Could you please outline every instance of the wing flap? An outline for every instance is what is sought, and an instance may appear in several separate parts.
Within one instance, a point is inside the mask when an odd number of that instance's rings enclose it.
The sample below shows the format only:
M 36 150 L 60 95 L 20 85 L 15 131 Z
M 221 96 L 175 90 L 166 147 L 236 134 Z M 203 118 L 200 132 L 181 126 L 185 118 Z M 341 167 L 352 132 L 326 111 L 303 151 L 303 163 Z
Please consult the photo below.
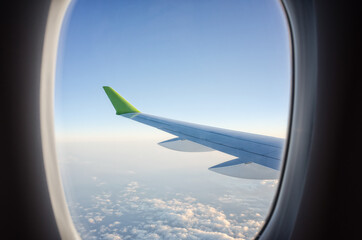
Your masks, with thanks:
M 185 152 L 205 152 L 214 151 L 214 149 L 210 148 L 200 144 L 184 139 L 178 138 L 174 138 L 169 140 L 158 143 L 160 145 L 166 148 L 173 150 Z
M 279 179 L 279 171 L 250 161 L 244 161 L 240 159 L 235 159 L 213 166 L 208 169 L 212 171 L 221 174 L 233 177 L 249 179 Z

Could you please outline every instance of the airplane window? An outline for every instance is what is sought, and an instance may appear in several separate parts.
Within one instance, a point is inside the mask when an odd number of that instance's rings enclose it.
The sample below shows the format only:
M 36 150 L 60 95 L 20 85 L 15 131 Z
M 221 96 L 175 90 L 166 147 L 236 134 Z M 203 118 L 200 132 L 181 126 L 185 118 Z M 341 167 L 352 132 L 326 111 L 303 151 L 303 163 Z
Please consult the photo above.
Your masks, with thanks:
M 262 227 L 269 212 L 277 189 L 283 157 L 283 150 L 288 127 L 291 81 L 291 55 L 288 24 L 281 3 L 277 1 L 236 1 L 117 1 L 77 0 L 71 6 L 63 23 L 58 53 L 55 89 L 55 127 L 57 155 L 67 202 L 75 227 L 83 239 L 252 239 Z

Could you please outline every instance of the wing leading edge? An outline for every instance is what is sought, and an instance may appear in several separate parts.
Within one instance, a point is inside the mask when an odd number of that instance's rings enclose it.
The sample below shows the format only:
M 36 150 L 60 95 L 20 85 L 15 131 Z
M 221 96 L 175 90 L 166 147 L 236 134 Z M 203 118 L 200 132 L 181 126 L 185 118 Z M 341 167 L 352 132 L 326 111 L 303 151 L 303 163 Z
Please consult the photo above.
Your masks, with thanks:
M 272 137 L 236 131 L 213 127 L 191 123 L 164 118 L 151 115 L 140 112 L 110 87 L 103 87 L 105 91 L 112 103 L 116 111 L 116 114 L 144 124 L 149 125 L 179 137 L 159 143 L 159 144 L 170 149 L 181 151 L 202 152 L 204 151 L 217 150 L 234 156 L 238 158 L 209 168 L 212 171 L 222 174 L 235 177 L 253 179 L 275 179 L 279 177 L 280 161 L 284 140 L 279 138 Z

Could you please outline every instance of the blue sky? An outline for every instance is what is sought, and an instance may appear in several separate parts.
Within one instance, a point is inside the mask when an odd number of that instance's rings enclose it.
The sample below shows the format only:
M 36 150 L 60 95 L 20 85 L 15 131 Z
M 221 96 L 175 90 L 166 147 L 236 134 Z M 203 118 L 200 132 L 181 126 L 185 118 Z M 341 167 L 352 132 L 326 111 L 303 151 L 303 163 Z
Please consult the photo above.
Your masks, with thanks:
M 161 132 L 117 116 L 102 88 L 105 85 L 111 86 L 142 112 L 169 118 L 242 131 L 284 137 L 287 125 L 290 95 L 290 54 L 288 33 L 285 19 L 278 1 L 259 0 L 231 1 L 121 1 L 79 0 L 74 2 L 63 25 L 58 53 L 55 96 L 55 125 L 57 136 L 93 138 L 116 136 L 127 138 L 147 137 Z

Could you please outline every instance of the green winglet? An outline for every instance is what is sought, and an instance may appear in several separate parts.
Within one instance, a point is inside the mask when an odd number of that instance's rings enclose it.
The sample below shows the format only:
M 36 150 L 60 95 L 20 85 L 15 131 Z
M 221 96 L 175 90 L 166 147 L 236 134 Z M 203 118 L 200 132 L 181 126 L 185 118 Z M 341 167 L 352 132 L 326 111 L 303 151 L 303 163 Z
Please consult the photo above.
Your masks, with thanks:
M 121 96 L 113 89 L 112 88 L 107 86 L 103 86 L 103 88 L 106 93 L 108 97 L 112 103 L 116 111 L 116 114 L 119 115 L 127 113 L 132 113 L 141 112 L 138 110 L 127 101 Z

